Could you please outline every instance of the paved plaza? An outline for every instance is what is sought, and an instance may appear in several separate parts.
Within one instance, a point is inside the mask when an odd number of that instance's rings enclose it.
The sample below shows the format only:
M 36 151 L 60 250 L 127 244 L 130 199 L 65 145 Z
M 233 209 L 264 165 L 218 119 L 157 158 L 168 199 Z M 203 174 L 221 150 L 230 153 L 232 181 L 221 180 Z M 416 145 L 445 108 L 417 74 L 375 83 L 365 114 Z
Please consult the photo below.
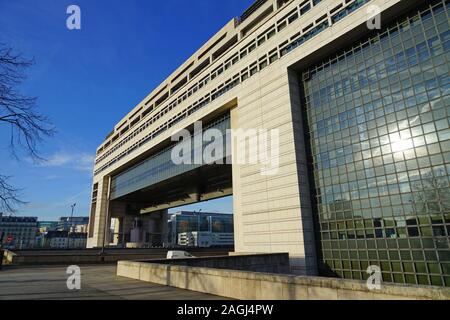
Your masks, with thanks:
M 5 267 L 0 272 L 0 300 L 212 300 L 223 299 L 220 297 L 159 285 L 129 279 L 116 276 L 116 265 L 109 266 L 81 266 L 81 290 L 69 290 L 66 283 L 68 276 L 66 270 L 67 266 L 17 267 Z

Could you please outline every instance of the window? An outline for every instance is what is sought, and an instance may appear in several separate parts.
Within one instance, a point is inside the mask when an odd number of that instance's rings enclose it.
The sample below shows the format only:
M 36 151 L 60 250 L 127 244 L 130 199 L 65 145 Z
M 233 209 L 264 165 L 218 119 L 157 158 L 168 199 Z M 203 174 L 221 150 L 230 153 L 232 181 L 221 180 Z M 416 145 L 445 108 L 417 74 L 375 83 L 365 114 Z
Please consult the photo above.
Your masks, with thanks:
M 300 15 L 303 15 L 311 9 L 311 6 L 312 5 L 308 4 L 306 5 L 300 9 Z

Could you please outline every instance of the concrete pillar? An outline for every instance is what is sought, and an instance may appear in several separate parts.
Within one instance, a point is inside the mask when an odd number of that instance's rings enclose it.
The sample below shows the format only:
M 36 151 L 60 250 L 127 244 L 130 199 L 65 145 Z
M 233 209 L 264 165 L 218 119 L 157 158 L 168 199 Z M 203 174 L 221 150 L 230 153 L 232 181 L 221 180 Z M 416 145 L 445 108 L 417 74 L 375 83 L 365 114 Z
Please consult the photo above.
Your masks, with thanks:
M 97 201 L 95 205 L 95 211 L 90 220 L 90 231 L 92 230 L 92 234 L 91 231 L 87 242 L 87 248 L 95 248 L 102 247 L 104 237 L 105 237 L 106 216 L 108 213 L 109 199 L 109 177 L 104 177 L 98 182 L 98 190 Z M 109 229 L 110 222 L 106 228 Z
M 123 218 L 112 218 L 112 223 L 114 224 L 113 235 L 112 245 L 116 246 L 119 245 L 120 239 L 120 235 L 121 219 Z
M 231 121 L 232 129 L 256 129 L 279 130 L 279 166 L 277 171 L 268 175 L 261 174 L 263 167 L 260 161 L 256 164 L 236 164 L 236 153 L 253 147 L 238 148 L 236 144 L 233 149 L 233 188 L 235 239 L 235 251 L 243 253 L 289 253 L 293 272 L 304 275 L 316 274 L 315 244 L 312 226 L 312 212 L 308 192 L 309 187 L 306 172 L 306 159 L 301 122 L 294 125 L 294 121 L 300 121 L 299 96 L 299 88 L 293 74 L 289 74 L 287 70 L 273 68 L 271 72 L 259 73 L 254 80 L 244 83 L 246 88 L 242 89 L 236 107 L 231 110 Z M 298 169 L 303 173 L 297 174 Z

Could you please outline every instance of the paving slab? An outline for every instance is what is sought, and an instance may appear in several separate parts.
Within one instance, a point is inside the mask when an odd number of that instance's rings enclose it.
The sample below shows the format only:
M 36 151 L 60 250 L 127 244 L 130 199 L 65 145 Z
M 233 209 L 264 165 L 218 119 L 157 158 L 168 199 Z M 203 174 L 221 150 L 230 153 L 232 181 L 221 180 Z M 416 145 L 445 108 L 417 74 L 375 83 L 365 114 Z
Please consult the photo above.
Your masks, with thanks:
M 14 267 L 4 267 L 0 272 L 0 300 L 220 300 L 225 298 L 217 296 L 174 288 L 120 277 L 116 276 L 116 265 L 101 266 L 81 266 L 81 290 L 69 290 L 66 283 L 69 276 L 66 272 L 67 266 Z

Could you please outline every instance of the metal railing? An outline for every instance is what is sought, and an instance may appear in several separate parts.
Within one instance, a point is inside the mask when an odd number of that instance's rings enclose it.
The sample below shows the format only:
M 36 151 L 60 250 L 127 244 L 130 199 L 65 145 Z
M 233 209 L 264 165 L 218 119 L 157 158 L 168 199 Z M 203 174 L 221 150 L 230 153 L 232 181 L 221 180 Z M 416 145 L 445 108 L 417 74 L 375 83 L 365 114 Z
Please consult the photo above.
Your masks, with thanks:
M 258 0 L 250 6 L 239 18 L 239 23 L 241 24 L 255 12 L 263 5 L 269 0 Z

